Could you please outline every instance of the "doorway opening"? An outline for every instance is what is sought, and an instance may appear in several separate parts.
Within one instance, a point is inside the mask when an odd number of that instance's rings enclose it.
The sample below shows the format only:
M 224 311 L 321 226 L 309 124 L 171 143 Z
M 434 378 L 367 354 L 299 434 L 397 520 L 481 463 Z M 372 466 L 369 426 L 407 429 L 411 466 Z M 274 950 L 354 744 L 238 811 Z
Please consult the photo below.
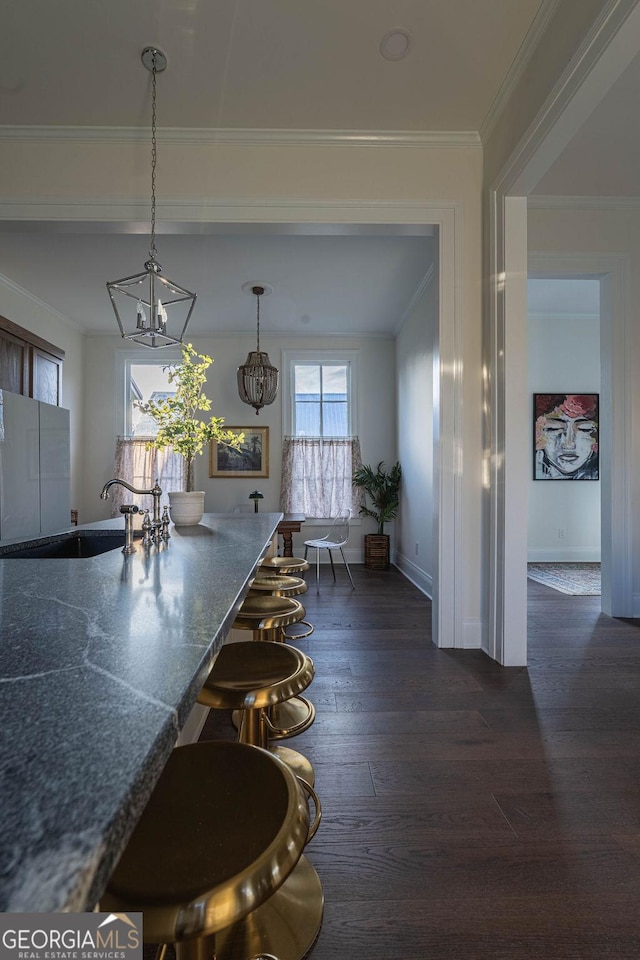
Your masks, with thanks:
M 530 409 L 530 451 L 532 468 L 529 483 L 527 533 L 527 577 L 561 593 L 589 596 L 600 595 L 601 527 L 601 499 L 599 431 L 602 422 L 608 420 L 607 410 L 601 411 L 600 280 L 596 277 L 556 277 L 529 277 L 527 288 L 527 372 Z

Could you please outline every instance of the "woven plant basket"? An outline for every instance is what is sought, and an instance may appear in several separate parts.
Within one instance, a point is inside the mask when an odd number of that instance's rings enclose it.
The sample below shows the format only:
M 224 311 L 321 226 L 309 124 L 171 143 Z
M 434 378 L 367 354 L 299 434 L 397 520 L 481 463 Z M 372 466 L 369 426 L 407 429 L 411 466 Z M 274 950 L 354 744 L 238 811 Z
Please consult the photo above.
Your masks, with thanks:
M 390 537 L 386 534 L 381 535 L 375 534 L 366 534 L 364 537 L 364 564 L 365 568 L 375 570 L 383 570 L 388 569 L 389 565 L 390 543 Z

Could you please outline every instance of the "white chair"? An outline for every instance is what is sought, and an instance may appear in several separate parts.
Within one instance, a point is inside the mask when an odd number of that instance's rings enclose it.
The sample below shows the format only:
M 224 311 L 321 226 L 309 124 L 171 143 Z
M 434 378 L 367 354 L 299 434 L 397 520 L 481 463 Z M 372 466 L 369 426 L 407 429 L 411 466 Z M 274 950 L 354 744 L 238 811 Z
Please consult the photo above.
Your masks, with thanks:
M 304 557 L 306 561 L 309 546 L 316 549 L 316 584 L 319 585 L 320 551 L 325 548 L 328 552 L 334 581 L 336 580 L 334 563 L 331 550 L 339 549 L 343 559 L 353 590 L 355 588 L 349 567 L 344 554 L 343 547 L 347 544 L 350 530 L 349 523 L 351 516 L 351 510 L 344 510 L 335 517 L 326 536 L 322 538 L 305 541 L 305 552 Z

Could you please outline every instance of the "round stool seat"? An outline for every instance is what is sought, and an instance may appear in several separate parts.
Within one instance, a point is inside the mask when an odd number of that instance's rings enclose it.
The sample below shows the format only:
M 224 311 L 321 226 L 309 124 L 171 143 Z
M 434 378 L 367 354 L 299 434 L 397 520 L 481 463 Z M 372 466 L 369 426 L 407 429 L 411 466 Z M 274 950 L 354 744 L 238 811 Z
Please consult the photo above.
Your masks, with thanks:
M 305 580 L 299 577 L 279 574 L 266 574 L 259 572 L 251 584 L 248 596 L 259 595 L 267 595 L 293 597 L 307 592 L 308 586 Z
M 303 572 L 309 569 L 309 564 L 306 559 L 290 557 L 276 557 L 268 557 L 262 561 L 259 568 L 261 572 L 276 572 L 282 574 L 295 574 Z
M 262 749 L 225 741 L 208 741 L 174 749 L 100 901 L 100 909 L 115 912 L 144 912 L 144 941 L 152 943 L 174 942 L 185 947 L 184 941 L 209 937 L 239 922 L 275 894 L 294 871 L 307 841 L 317 828 L 318 816 L 310 831 L 310 815 L 302 786 L 287 766 Z M 318 932 L 322 911 L 316 888 L 313 908 L 315 932 L 300 957 L 307 951 Z M 259 952 L 280 955 L 267 933 Z M 208 949 L 219 958 L 232 955 L 218 950 L 218 939 L 214 936 Z M 287 921 L 295 927 L 302 921 L 291 914 Z M 202 944 L 193 944 L 194 955 Z
M 274 573 L 263 573 L 259 572 L 252 582 L 248 597 L 266 595 L 293 597 L 300 595 L 308 591 L 308 586 L 305 580 L 299 577 Z M 287 629 L 284 630 L 284 638 L 295 641 L 308 638 L 314 631 L 313 625 L 306 620 L 301 620 L 290 626 L 303 626 L 305 630 L 294 633 Z
M 264 596 L 247 596 L 244 601 L 233 623 L 234 628 L 256 631 L 267 630 L 276 630 L 303 619 L 305 615 L 305 608 L 301 603 L 293 598 L 266 595 Z
M 304 653 L 293 647 L 277 642 L 266 641 L 258 644 L 249 641 L 230 644 L 222 647 L 198 697 L 199 702 L 207 706 L 220 709 L 256 709 L 265 708 L 296 696 L 310 684 L 314 675 L 313 661 Z
M 198 697 L 199 703 L 210 708 L 233 710 L 239 741 L 267 749 L 282 760 L 309 785 L 314 786 L 315 771 L 309 760 L 297 751 L 269 743 L 270 739 L 279 740 L 290 738 L 309 728 L 315 719 L 315 706 L 299 694 L 313 681 L 314 667 L 312 660 L 298 649 L 276 641 L 230 643 L 222 647 Z M 270 712 L 284 702 L 292 705 L 292 709 L 278 719 L 277 726 Z

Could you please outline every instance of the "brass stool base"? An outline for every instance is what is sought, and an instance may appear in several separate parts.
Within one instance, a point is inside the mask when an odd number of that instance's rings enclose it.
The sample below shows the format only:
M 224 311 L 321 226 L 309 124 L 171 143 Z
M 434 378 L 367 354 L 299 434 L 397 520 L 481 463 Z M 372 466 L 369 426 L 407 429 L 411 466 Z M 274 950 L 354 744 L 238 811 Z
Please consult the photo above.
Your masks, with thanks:
M 311 726 L 315 718 L 315 706 L 304 697 L 296 696 L 282 703 L 274 704 L 269 711 L 269 719 L 275 730 L 269 730 L 269 740 L 282 740 L 303 732 Z M 240 710 L 232 710 L 232 724 L 238 730 L 243 716 Z M 287 732 L 293 728 L 297 728 L 298 724 L 302 724 L 302 728 L 296 729 L 294 735 Z
M 297 776 L 312 787 L 315 785 L 315 771 L 310 761 L 300 753 L 287 747 L 277 746 L 270 746 L 269 751 L 288 766 L 294 773 Z
M 269 711 L 269 719 L 278 732 L 271 730 L 269 737 L 276 740 L 285 739 L 292 735 L 288 731 L 295 727 L 298 734 L 309 728 L 315 719 L 315 706 L 303 696 L 296 696 L 284 702 L 272 705 Z M 302 724 L 301 729 L 297 726 Z
M 301 960 L 309 951 L 317 938 L 321 926 L 324 902 L 323 892 L 317 873 L 307 858 L 303 855 L 291 874 L 281 887 L 263 904 L 242 920 L 215 935 L 215 960 L 246 960 L 253 957 L 272 956 L 282 960 Z

